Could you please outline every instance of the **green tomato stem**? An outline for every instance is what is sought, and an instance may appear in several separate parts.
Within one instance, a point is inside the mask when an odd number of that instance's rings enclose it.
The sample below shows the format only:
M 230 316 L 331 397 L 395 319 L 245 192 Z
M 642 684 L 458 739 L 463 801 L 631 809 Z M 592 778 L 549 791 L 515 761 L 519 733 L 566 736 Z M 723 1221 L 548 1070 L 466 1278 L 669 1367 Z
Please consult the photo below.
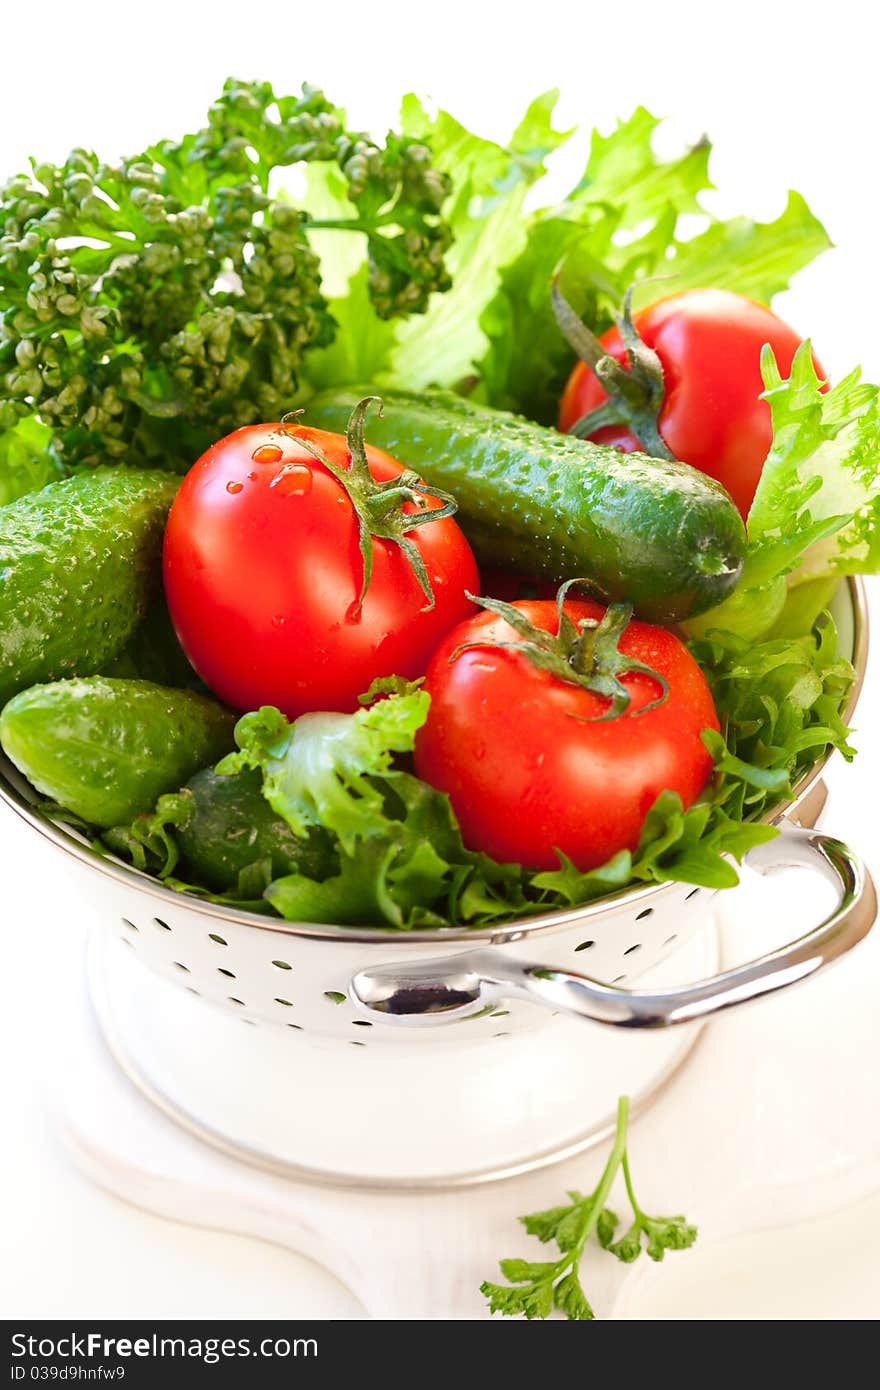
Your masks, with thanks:
M 300 444 L 336 478 L 347 494 L 357 517 L 359 545 L 362 561 L 362 575 L 360 591 L 351 611 L 353 620 L 359 617 L 372 578 L 374 538 L 390 541 L 399 547 L 411 568 L 426 599 L 424 611 L 428 611 L 436 605 L 433 589 L 420 551 L 408 533 L 424 524 L 439 521 L 455 514 L 458 506 L 452 496 L 433 487 L 429 489 L 413 470 L 404 470 L 399 476 L 380 483 L 373 479 L 366 453 L 365 422 L 367 411 L 372 404 L 382 414 L 382 400 L 375 395 L 360 399 L 352 411 L 346 433 L 349 452 L 349 468 L 341 468 L 332 463 L 316 444 L 300 436 L 295 436 Z M 296 410 L 282 420 L 283 428 L 302 413 Z M 443 503 L 440 507 L 427 507 L 426 500 L 429 496 Z M 413 503 L 420 509 L 416 512 L 405 512 L 405 503 Z
M 609 398 L 576 421 L 568 431 L 577 438 L 587 439 L 602 427 L 625 425 L 651 457 L 671 461 L 675 458 L 660 434 L 658 419 L 663 403 L 665 390 L 663 369 L 658 356 L 640 337 L 632 321 L 631 305 L 633 286 L 626 291 L 622 313 L 615 320 L 627 358 L 628 369 L 621 365 L 577 315 L 562 293 L 557 280 L 552 284 L 552 306 L 560 331 L 581 359 L 592 371 Z
M 587 618 L 575 624 L 565 611 L 565 603 L 571 588 L 576 585 L 590 586 L 587 579 L 570 579 L 561 584 L 556 597 L 558 629 L 555 634 L 535 626 L 522 610 L 501 600 L 466 593 L 466 597 L 479 606 L 502 617 L 519 637 L 517 642 L 487 639 L 461 644 L 449 657 L 450 664 L 464 651 L 475 648 L 506 648 L 520 652 L 537 669 L 546 671 L 561 681 L 585 689 L 610 701 L 608 712 L 592 718 L 572 713 L 571 717 L 584 722 L 602 722 L 625 715 L 641 716 L 664 702 L 669 694 L 668 681 L 653 668 L 621 652 L 618 643 L 632 616 L 631 604 L 610 604 L 600 622 Z M 628 672 L 639 672 L 650 677 L 660 688 L 660 696 L 631 711 L 631 696 L 618 677 Z

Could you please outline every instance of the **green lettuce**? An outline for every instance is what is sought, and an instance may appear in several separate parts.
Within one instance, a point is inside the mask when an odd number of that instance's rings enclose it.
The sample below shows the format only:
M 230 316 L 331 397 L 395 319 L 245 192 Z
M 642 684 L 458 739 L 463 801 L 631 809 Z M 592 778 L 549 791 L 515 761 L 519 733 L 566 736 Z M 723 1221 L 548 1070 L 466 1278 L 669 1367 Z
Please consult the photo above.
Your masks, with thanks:
M 320 880 L 301 872 L 284 875 L 265 887 L 265 899 L 285 918 L 319 922 L 386 924 L 397 927 L 444 925 L 457 913 L 456 901 L 467 880 L 476 875 L 489 902 L 498 883 L 516 891 L 521 875 L 517 868 L 505 868 L 465 849 L 448 798 L 394 763 L 394 756 L 411 752 L 416 733 L 428 715 L 429 696 L 412 686 L 404 693 L 392 694 L 352 714 L 306 714 L 291 724 L 271 706 L 242 718 L 235 729 L 239 750 L 217 766 L 222 775 L 248 767 L 262 769 L 264 797 L 299 836 L 318 826 L 336 836 L 338 870 Z
M 547 93 L 530 105 L 506 147 L 471 133 L 446 111 L 431 117 L 415 95 L 404 97 L 400 125 L 405 137 L 430 144 L 434 166 L 453 181 L 453 193 L 443 212 L 454 239 L 445 259 L 452 278 L 452 289 L 434 296 L 419 324 L 404 331 L 403 324 L 380 320 L 369 297 L 367 280 L 357 250 L 324 232 L 312 234 L 332 290 L 329 309 L 340 329 L 331 347 L 310 353 L 308 378 L 313 390 L 365 381 L 417 390 L 432 384 L 456 386 L 473 373 L 476 361 L 487 351 L 488 340 L 480 324 L 481 313 L 496 292 L 502 267 L 521 252 L 527 235 L 523 204 L 528 189 L 544 174 L 546 157 L 567 137 L 551 128 L 556 93 Z M 306 204 L 312 216 L 322 220 L 345 216 L 346 185 L 334 169 L 317 165 L 309 170 Z
M 851 755 L 840 713 L 854 675 L 848 663 L 837 656 L 837 637 L 831 620 L 823 619 L 807 637 L 753 644 L 731 634 L 715 635 L 694 646 L 710 683 L 723 730 L 702 735 L 716 769 L 703 795 L 686 810 L 677 794 L 664 790 L 650 809 L 636 850 L 622 850 L 598 868 L 584 873 L 557 851 L 558 868 L 536 873 L 518 865 L 498 863 L 465 847 L 448 797 L 411 774 L 406 760 L 430 707 L 427 693 L 407 685 L 353 714 L 308 714 L 291 724 L 273 707 L 242 717 L 235 730 L 239 750 L 217 765 L 221 776 L 258 768 L 269 805 L 300 837 L 322 832 L 333 851 L 273 880 L 266 864 L 251 865 L 233 895 L 216 895 L 173 876 L 179 860 L 174 831 L 186 809 L 181 797 L 163 796 L 155 814 L 105 834 L 105 847 L 158 875 L 171 887 L 218 901 L 273 911 L 291 920 L 401 928 L 486 924 L 585 903 L 639 884 L 678 881 L 712 889 L 730 888 L 738 881 L 736 865 L 750 849 L 778 833 L 761 818 L 794 790 L 801 776 L 829 746 Z
M 351 715 L 335 713 L 308 713 L 291 724 L 272 706 L 241 717 L 234 731 L 239 750 L 219 763 L 217 771 L 225 776 L 250 766 L 263 770 L 263 792 L 270 805 L 301 836 L 312 826 L 324 826 L 335 832 L 345 853 L 353 854 L 358 840 L 384 833 L 387 827 L 381 779 L 390 773 L 393 753 L 411 751 L 415 734 L 427 716 L 429 697 L 419 689 L 408 694 L 384 699 Z
M 328 243 L 326 232 L 313 234 L 334 289 L 329 308 L 340 329 L 331 347 L 311 351 L 306 369 L 311 389 L 364 382 L 415 390 L 433 386 L 467 389 L 484 401 L 550 424 L 574 359 L 551 313 L 550 283 L 557 270 L 571 304 L 599 331 L 608 326 L 629 285 L 637 282 L 636 305 L 640 307 L 674 290 L 703 285 L 716 285 L 767 302 L 830 243 L 826 233 L 800 196 L 792 193 L 782 214 L 766 224 L 745 217 L 717 220 L 702 206 L 701 195 L 712 187 L 708 169 L 712 145 L 705 139 L 671 159 L 660 158 L 654 147 L 659 120 L 641 106 L 606 136 L 593 131 L 583 175 L 564 199 L 541 205 L 541 184 L 554 152 L 575 133 L 553 128 L 557 92 L 547 92 L 533 101 L 505 146 L 476 136 L 443 110 L 432 117 L 415 96 L 405 97 L 400 118 L 403 135 L 429 145 L 435 167 L 452 180 L 453 194 L 443 212 L 454 238 L 446 259 L 453 289 L 433 296 L 425 314 L 395 323 L 380 321 L 368 297 L 366 277 L 350 238 Z M 308 209 L 320 221 L 343 215 L 346 190 L 336 170 L 317 166 L 309 170 Z
M 747 638 L 808 632 L 844 574 L 876 572 L 880 558 L 880 388 L 861 380 L 858 368 L 828 391 L 817 375 L 808 341 L 795 354 L 789 379 L 783 379 L 769 344 L 762 353 L 762 371 L 773 424 L 773 440 L 747 521 L 748 549 L 742 577 L 734 594 L 721 605 L 686 625 L 694 635 L 723 629 Z
M 708 172 L 711 144 L 705 139 L 678 157 L 663 161 L 654 151 L 654 136 L 660 122 L 642 107 L 605 137 L 594 132 L 585 173 L 570 195 L 557 205 L 539 209 L 529 217 L 523 251 L 503 269 L 498 292 L 480 319 L 489 345 L 479 363 L 480 395 L 492 405 L 520 412 L 543 423 L 555 423 L 560 394 L 573 364 L 572 351 L 559 332 L 550 302 L 550 282 L 557 271 L 568 300 L 597 333 L 609 327 L 629 285 L 638 284 L 633 303 L 638 309 L 669 293 L 706 284 L 732 290 L 766 302 L 787 286 L 792 276 L 830 244 L 825 231 L 799 195 L 790 194 L 786 208 L 776 220 L 763 224 L 742 216 L 721 222 L 708 216 L 698 195 L 712 187 Z M 682 229 L 698 217 L 703 229 L 686 239 Z
M 51 431 L 31 415 L 17 421 L 13 427 L 0 432 L 0 507 L 31 491 L 36 491 L 63 475 L 51 449 Z
M 45 194 L 31 178 L 12 180 L 3 192 L 8 224 L 0 241 L 0 348 L 20 365 L 0 381 L 0 504 L 45 483 L 60 466 L 131 455 L 185 464 L 215 435 L 253 418 L 273 418 L 321 389 L 361 382 L 419 390 L 432 385 L 474 391 L 478 399 L 551 423 L 573 357 L 551 314 L 550 281 L 557 270 L 573 307 L 601 332 L 635 281 L 637 306 L 689 285 L 714 285 L 767 301 L 829 243 L 823 228 L 796 193 L 772 222 L 713 218 L 700 200 L 711 184 L 707 139 L 668 159 L 654 150 L 658 119 L 641 106 L 606 135 L 593 131 L 583 172 L 565 198 L 551 200 L 541 191 L 553 154 L 576 133 L 555 128 L 556 91 L 534 99 L 505 144 L 484 139 L 443 110 L 433 114 L 412 94 L 403 99 L 399 134 L 348 159 L 353 138 L 341 134 L 342 114 L 313 89 L 276 102 L 268 85 L 229 82 L 202 132 L 152 146 L 143 157 L 114 170 L 79 151 L 63 168 L 37 167 Z M 65 210 L 62 229 L 98 241 L 39 271 L 29 291 L 35 253 L 21 254 L 28 237 L 56 235 L 59 191 L 73 167 L 78 198 Z M 290 164 L 300 166 L 305 187 L 265 205 L 271 177 Z M 148 169 L 162 251 L 133 202 Z M 20 317 L 38 288 L 58 322 L 32 331 Z M 242 213 L 232 233 L 224 210 L 233 193 Z M 118 257 L 117 234 L 134 237 L 132 256 Z M 59 367 L 55 345 L 78 329 Z M 161 343 L 145 326 L 155 319 L 170 336 Z M 226 286 L 230 267 L 242 281 L 243 293 Z M 172 269 L 177 259 L 187 267 L 184 289 Z

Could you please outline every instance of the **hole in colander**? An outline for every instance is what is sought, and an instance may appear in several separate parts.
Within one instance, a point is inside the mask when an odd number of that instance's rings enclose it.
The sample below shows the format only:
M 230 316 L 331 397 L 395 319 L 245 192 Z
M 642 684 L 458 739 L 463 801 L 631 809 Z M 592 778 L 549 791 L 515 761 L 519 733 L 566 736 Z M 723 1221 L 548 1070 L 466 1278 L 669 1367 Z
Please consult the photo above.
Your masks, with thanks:
M 298 1024 L 292 1022 L 285 1025 L 289 1028 L 294 1029 L 300 1031 L 302 1030 L 302 1026 Z
M 611 984 L 616 984 L 620 983 L 626 979 L 626 974 L 620 974 L 611 981 Z
M 178 970 L 184 973 L 191 973 L 189 967 L 182 963 L 174 960 L 173 964 Z
M 287 962 L 282 960 L 274 960 L 271 962 L 276 968 L 288 971 L 292 969 L 291 965 Z
M 138 927 L 132 922 L 130 920 L 123 917 L 122 920 L 123 926 L 135 932 L 138 932 Z
M 642 920 L 648 917 L 653 914 L 654 909 L 649 907 L 645 909 L 638 913 L 635 920 L 637 921 Z
M 133 942 L 127 937 L 123 935 L 120 935 L 120 940 L 129 947 L 133 949 Z
M 291 1001 L 287 999 L 279 997 L 277 997 L 273 1000 L 280 1005 L 287 1007 L 292 1007 Z
M 218 972 L 225 977 L 232 979 L 236 978 L 235 974 L 230 970 L 222 967 L 218 967 Z
M 256 1026 L 255 1020 L 247 1018 L 243 1018 L 242 1022 L 250 1026 Z
M 677 933 L 674 933 L 666 939 L 663 943 L 664 946 L 669 945 L 674 942 L 677 938 Z
M 686 895 L 686 901 L 690 900 L 697 895 L 701 891 L 699 887 L 696 887 Z
M 505 1038 L 510 1036 L 509 1032 L 499 1032 L 491 1036 L 495 1038 Z
M 641 949 L 641 943 L 636 943 L 631 946 L 625 950 L 623 954 L 626 956 L 628 956 L 637 952 Z
M 224 938 L 217 934 L 213 933 L 209 933 L 209 939 L 215 943 L 225 947 L 229 944 Z
M 235 1005 L 243 1007 L 245 1006 L 244 1001 L 236 997 L 232 996 L 228 996 L 228 1001 Z
M 153 919 L 154 925 L 158 928 L 167 932 L 171 932 L 171 927 L 163 920 L 157 917 Z
M 590 949 L 596 944 L 593 940 L 586 940 L 578 945 L 575 949 L 578 952 Z
M 198 990 L 191 986 L 186 986 L 186 991 L 198 997 L 201 997 Z
M 354 1040 L 350 1040 L 350 1045 L 361 1047 L 365 1047 L 367 1045 L 363 1042 Z
M 366 1027 L 373 1027 L 372 1023 L 368 1020 L 356 1019 L 357 1020 L 352 1020 L 353 1026 Z
M 329 990 L 324 992 L 325 999 L 338 1005 L 343 1003 L 346 1001 L 346 997 L 345 993 L 339 991 Z

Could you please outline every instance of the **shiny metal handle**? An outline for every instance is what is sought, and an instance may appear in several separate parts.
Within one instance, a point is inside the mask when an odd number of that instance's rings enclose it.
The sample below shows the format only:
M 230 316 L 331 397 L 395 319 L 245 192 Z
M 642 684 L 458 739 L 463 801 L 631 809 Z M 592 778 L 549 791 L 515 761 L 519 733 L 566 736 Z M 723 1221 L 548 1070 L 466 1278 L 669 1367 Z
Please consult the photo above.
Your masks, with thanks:
M 757 959 L 691 985 L 654 992 L 614 988 L 577 973 L 520 962 L 496 948 L 477 949 L 453 957 L 377 967 L 359 972 L 350 982 L 350 997 L 361 1013 L 389 1024 L 430 1026 L 463 1019 L 506 999 L 520 998 L 593 1021 L 628 1028 L 656 1028 L 694 1021 L 754 1000 L 806 978 L 846 953 L 868 933 L 878 913 L 873 881 L 864 865 L 845 844 L 822 833 L 783 822 L 780 836 L 750 852 L 747 862 L 762 873 L 781 867 L 800 866 L 819 872 L 836 886 L 839 896 L 835 910 L 820 924 L 795 941 Z

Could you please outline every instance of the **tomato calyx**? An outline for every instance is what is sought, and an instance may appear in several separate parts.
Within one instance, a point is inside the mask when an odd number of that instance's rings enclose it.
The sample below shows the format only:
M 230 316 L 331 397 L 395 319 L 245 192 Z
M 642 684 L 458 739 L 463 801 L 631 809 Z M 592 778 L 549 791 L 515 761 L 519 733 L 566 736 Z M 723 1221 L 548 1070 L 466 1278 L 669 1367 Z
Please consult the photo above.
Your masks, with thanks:
M 384 403 L 379 396 L 366 396 L 354 406 L 346 430 L 346 438 L 350 459 L 349 469 L 341 468 L 331 462 L 314 442 L 297 433 L 295 439 L 331 473 L 345 490 L 357 517 L 359 547 L 362 559 L 362 580 L 360 592 L 350 611 L 353 619 L 360 615 L 372 576 L 374 538 L 394 542 L 403 552 L 426 598 L 422 612 L 434 609 L 435 597 L 422 555 L 409 533 L 420 526 L 454 515 L 458 505 L 453 497 L 433 486 L 428 487 L 415 470 L 406 469 L 396 477 L 378 483 L 372 476 L 367 458 L 365 442 L 365 420 L 370 406 L 374 403 L 381 418 Z M 284 417 L 282 427 L 286 429 L 291 420 L 303 412 L 296 411 Z M 439 499 L 443 506 L 428 508 L 427 498 Z M 403 511 L 406 503 L 415 504 L 419 510 L 412 512 Z
M 576 421 L 567 432 L 584 440 L 606 426 L 626 425 L 649 456 L 671 461 L 675 458 L 660 434 L 658 419 L 664 400 L 665 385 L 662 365 L 656 352 L 645 343 L 634 326 L 631 307 L 633 286 L 627 288 L 621 314 L 613 317 L 627 356 L 627 368 L 606 351 L 599 340 L 578 316 L 561 291 L 557 276 L 552 285 L 552 301 L 555 318 L 562 333 L 579 357 L 592 371 L 607 394 L 608 399 Z
M 641 715 L 662 704 L 669 695 L 668 681 L 654 668 L 621 652 L 618 644 L 632 616 L 632 604 L 615 602 L 607 608 L 601 620 L 582 618 L 575 624 L 565 611 L 564 604 L 571 588 L 588 581 L 576 578 L 561 584 L 556 596 L 558 631 L 554 634 L 535 626 L 521 610 L 502 600 L 465 594 L 472 602 L 504 619 L 523 640 L 510 642 L 490 640 L 463 643 L 452 652 L 449 661 L 454 662 L 464 651 L 475 648 L 500 648 L 521 652 L 537 669 L 546 671 L 563 682 L 577 686 L 610 700 L 610 707 L 605 714 L 593 718 L 574 714 L 570 716 L 586 723 L 603 722 L 626 715 Z M 619 676 L 630 672 L 639 672 L 648 676 L 660 686 L 661 695 L 634 710 L 630 709 L 632 698 Z

